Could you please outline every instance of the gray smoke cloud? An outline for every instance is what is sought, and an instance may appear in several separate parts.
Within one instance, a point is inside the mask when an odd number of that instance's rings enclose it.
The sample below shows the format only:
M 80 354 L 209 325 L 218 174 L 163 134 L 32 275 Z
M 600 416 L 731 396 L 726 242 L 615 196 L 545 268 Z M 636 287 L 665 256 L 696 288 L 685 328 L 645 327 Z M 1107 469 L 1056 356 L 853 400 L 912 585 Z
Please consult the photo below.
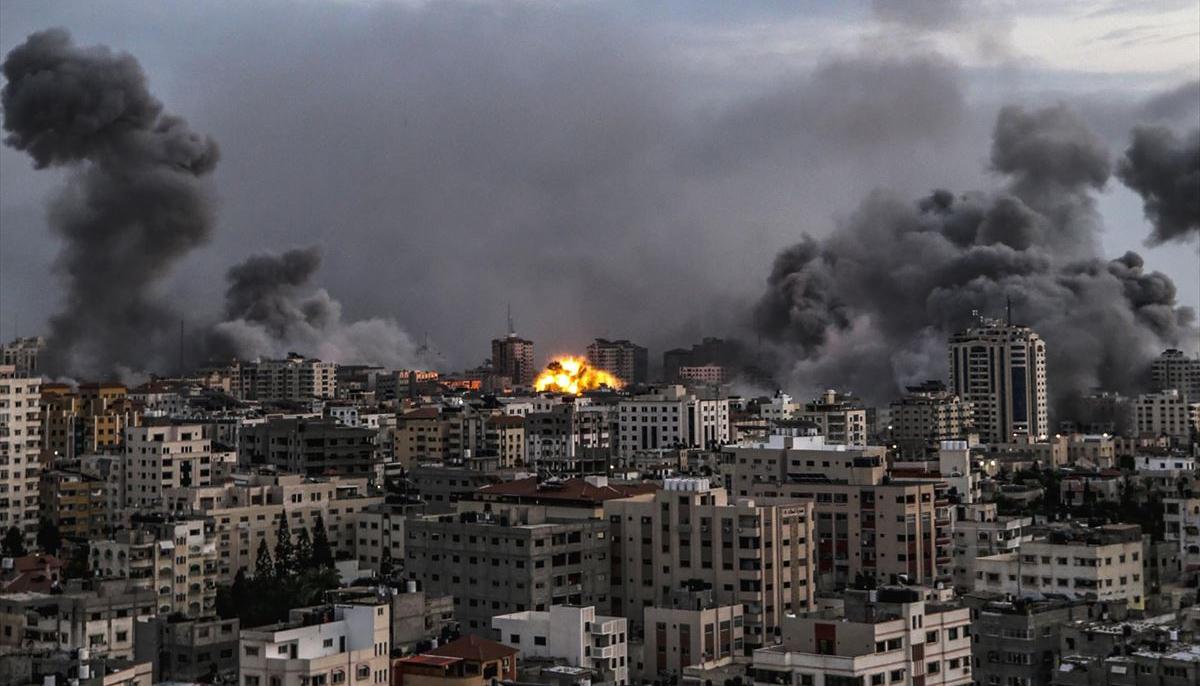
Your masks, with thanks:
M 63 307 L 52 319 L 47 367 L 51 372 L 95 376 L 122 368 L 143 370 L 148 362 L 174 358 L 175 344 L 165 345 L 163 337 L 173 332 L 177 317 L 155 292 L 155 287 L 179 259 L 208 240 L 212 229 L 212 206 L 199 178 L 212 171 L 219 156 L 213 139 L 193 132 L 184 119 L 164 113 L 162 104 L 149 92 L 144 74 L 135 58 L 100 47 L 78 47 L 64 29 L 51 29 L 33 34 L 8 54 L 2 66 L 6 82 L 0 94 L 7 145 L 27 153 L 37 168 L 66 167 L 71 170 L 68 185 L 50 202 L 49 225 L 64 244 L 54 265 L 66 284 Z
M 914 203 L 882 191 L 873 192 L 833 234 L 822 240 L 807 236 L 778 255 L 755 312 L 756 330 L 800 358 L 793 375 L 807 385 L 832 385 L 851 388 L 876 402 L 886 402 L 908 383 L 945 376 L 945 337 L 968 323 L 974 310 L 1000 316 L 1010 298 L 1017 321 L 1031 326 L 1047 340 L 1050 390 L 1057 406 L 1095 386 L 1124 392 L 1140 387 L 1148 360 L 1165 347 L 1196 339 L 1193 311 L 1177 305 L 1175 285 L 1165 274 L 1146 270 L 1141 257 L 1131 252 L 1111 261 L 1099 257 L 1096 236 L 1101 227 L 1094 206 L 1094 194 L 1106 185 L 1112 165 L 1106 148 L 1066 106 L 1031 111 L 1009 106 L 1000 111 L 993 133 L 991 168 L 1006 180 L 996 192 L 973 191 L 959 195 L 940 189 Z
M 1194 130 L 1184 137 L 1180 137 L 1165 126 L 1137 127 L 1132 133 L 1132 142 L 1118 166 L 1117 173 L 1120 180 L 1143 197 L 1145 216 L 1153 223 L 1153 230 L 1147 242 L 1153 245 L 1175 240 L 1188 241 L 1200 235 L 1200 129 Z
M 324 360 L 348 364 L 379 364 L 391 368 L 411 368 L 421 362 L 417 347 L 407 334 L 393 321 L 379 318 L 348 322 L 343 321 L 341 304 L 324 289 L 314 287 L 309 283 L 321 264 L 320 252 L 315 246 L 275 254 L 255 255 L 228 270 L 225 300 L 226 320 L 216 324 L 208 338 L 208 357 L 217 359 L 236 358 L 281 357 L 290 352 L 314 355 Z

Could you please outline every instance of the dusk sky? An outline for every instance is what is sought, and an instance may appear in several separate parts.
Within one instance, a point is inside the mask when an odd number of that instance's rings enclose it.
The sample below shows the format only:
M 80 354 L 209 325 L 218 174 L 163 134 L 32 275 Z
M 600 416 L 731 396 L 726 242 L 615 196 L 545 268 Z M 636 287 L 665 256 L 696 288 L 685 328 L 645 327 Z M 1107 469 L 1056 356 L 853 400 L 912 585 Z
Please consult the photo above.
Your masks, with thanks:
M 451 367 L 479 364 L 488 353 L 487 340 L 505 331 L 504 308 L 511 303 L 519 332 L 537 341 L 540 354 L 579 351 L 595 336 L 631 338 L 659 352 L 711 334 L 754 339 L 750 321 L 777 253 L 807 234 L 829 237 L 876 189 L 908 201 L 942 187 L 956 194 L 997 189 L 1003 183 L 988 161 L 998 114 L 1008 104 L 1031 110 L 1063 103 L 1084 121 L 1115 161 L 1129 145 L 1133 126 L 1156 123 L 1184 135 L 1200 125 L 1200 3 L 1190 0 L 1075 2 L 927 2 L 549 3 L 340 2 L 334 3 L 5 2 L 0 7 L 0 53 L 7 53 L 36 31 L 63 26 L 79 46 L 102 44 L 136 57 L 163 107 L 218 142 L 222 159 L 203 185 L 216 201 L 212 239 L 188 254 L 154 287 L 196 326 L 219 319 L 227 269 L 255 254 L 317 245 L 322 259 L 310 287 L 324 288 L 346 322 L 392 321 L 415 346 L 427 335 Z M 0 339 L 44 333 L 62 298 L 53 266 L 60 242 L 47 226 L 46 205 L 70 174 L 62 169 L 36 170 L 23 152 L 3 146 L 0 159 Z M 1113 259 L 1132 249 L 1177 283 L 1179 304 L 1200 308 L 1200 257 L 1195 240 L 1146 246 L 1151 230 L 1139 196 L 1113 177 L 1094 196 L 1103 223 L 1098 254 Z

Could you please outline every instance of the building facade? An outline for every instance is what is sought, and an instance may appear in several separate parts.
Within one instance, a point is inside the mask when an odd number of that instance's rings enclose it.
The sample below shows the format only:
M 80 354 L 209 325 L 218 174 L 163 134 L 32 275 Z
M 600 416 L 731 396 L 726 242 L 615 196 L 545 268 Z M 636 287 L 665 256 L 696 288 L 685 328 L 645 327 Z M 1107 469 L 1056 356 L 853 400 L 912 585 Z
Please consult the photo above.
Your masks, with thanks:
M 19 376 L 13 365 L 0 366 L 0 530 L 6 531 L 14 527 L 24 534 L 27 546 L 32 544 L 37 530 L 39 514 L 39 484 L 42 468 L 40 457 L 41 446 L 40 377 Z
M 1015 434 L 1039 438 L 1049 434 L 1046 370 L 1046 349 L 1044 341 L 1031 328 L 982 319 L 979 324 L 951 336 L 949 343 L 950 390 L 972 405 L 975 426 L 982 440 L 989 443 L 1009 442 Z

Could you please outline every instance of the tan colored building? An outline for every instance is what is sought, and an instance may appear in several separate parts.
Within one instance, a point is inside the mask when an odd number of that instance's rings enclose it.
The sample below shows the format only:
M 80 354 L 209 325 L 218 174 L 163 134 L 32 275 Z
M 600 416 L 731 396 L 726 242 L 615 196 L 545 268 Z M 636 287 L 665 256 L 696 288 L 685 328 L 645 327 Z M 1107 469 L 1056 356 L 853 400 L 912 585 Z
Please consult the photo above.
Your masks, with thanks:
M 756 651 L 753 660 L 754 686 L 804 685 L 812 686 L 966 686 L 971 683 L 971 638 L 969 609 L 957 603 L 926 595 L 921 588 L 890 587 L 872 591 L 849 591 L 844 598 L 845 610 L 839 615 L 814 614 L 806 617 L 789 617 L 785 619 L 782 644 Z
M 39 507 L 39 481 L 42 469 L 39 453 L 41 444 L 40 377 L 18 376 L 13 365 L 0 366 L 0 532 L 15 527 L 25 534 L 27 545 L 32 545 L 38 525 Z
M 485 448 L 499 457 L 500 467 L 505 469 L 524 466 L 526 445 L 525 424 L 525 417 L 499 414 L 489 417 L 486 421 Z
M 211 615 L 214 611 L 218 573 L 217 552 L 212 524 L 203 518 L 179 521 L 134 522 L 138 528 L 119 530 L 111 540 L 95 540 L 90 543 L 91 566 L 97 577 L 130 579 L 135 587 L 153 590 L 157 598 L 157 611 L 161 614 L 179 613 L 193 618 Z
M 964 440 L 974 432 L 973 406 L 950 391 L 940 381 L 928 381 L 920 385 L 907 387 L 907 393 L 902 399 L 891 404 L 891 442 L 897 447 L 901 456 L 912 459 L 918 459 L 935 452 L 943 440 Z
M 140 426 L 142 418 L 142 412 L 128 396 L 126 387 L 118 383 L 83 383 L 73 390 L 68 384 L 43 384 L 41 400 L 43 412 L 43 461 L 50 463 L 57 459 L 76 459 L 85 454 L 118 450 L 121 446 L 126 428 Z
M 397 420 L 394 442 L 394 459 L 406 468 L 424 461 L 445 459 L 450 425 L 442 417 L 438 407 L 423 407 L 403 413 Z
M 1041 438 L 1049 435 L 1045 342 L 1031 328 L 993 320 L 981 320 L 978 325 L 954 334 L 949 341 L 950 389 L 960 397 L 972 404 L 975 426 L 982 441 L 989 443 L 1004 443 L 1019 435 Z
M 826 390 L 822 396 L 807 403 L 795 413 L 793 418 L 814 423 L 819 427 L 820 434 L 828 443 L 860 446 L 867 445 L 867 418 L 865 408 L 857 401 L 842 395 L 833 390 Z
M 711 584 L 716 602 L 723 604 L 744 604 L 747 647 L 770 643 L 786 612 L 805 612 L 813 606 L 815 553 L 812 503 L 804 501 L 782 505 L 760 505 L 751 500 L 730 501 L 724 488 L 712 488 L 706 479 L 667 479 L 653 500 L 626 499 L 606 501 L 605 510 L 611 529 L 612 614 L 626 616 L 634 626 L 643 626 L 642 608 L 667 605 L 672 590 L 694 580 Z
M 976 562 L 975 590 L 1020 595 L 1034 592 L 1046 594 L 1055 593 L 1075 597 L 1095 596 L 1101 600 L 1127 600 L 1130 610 L 1142 610 L 1145 605 L 1142 552 L 1143 546 L 1140 526 L 1133 524 L 1112 524 L 1093 528 L 1073 526 L 1052 528 L 1033 540 L 1021 544 L 1017 551 L 979 558 Z
M 134 623 L 140 617 L 153 616 L 156 612 L 155 594 L 149 589 L 139 587 L 127 580 L 117 580 L 110 582 L 92 582 L 87 590 L 69 583 L 62 593 L 25 592 L 0 595 L 0 646 L 40 650 L 68 650 L 89 649 L 93 655 L 131 659 L 134 654 Z
M 234 482 L 213 486 L 166 489 L 161 511 L 179 516 L 203 516 L 212 519 L 217 552 L 218 583 L 229 583 L 240 568 L 251 574 L 255 571 L 256 554 L 261 541 L 265 541 L 269 549 L 274 550 L 279 517 L 287 516 L 293 537 L 301 526 L 312 532 L 318 512 L 323 519 L 330 543 L 335 553 L 356 556 L 358 519 L 362 511 L 383 502 L 383 496 L 370 491 L 366 479 L 306 478 L 298 475 L 252 476 L 239 475 Z
M 390 684 L 390 642 L 389 633 L 390 611 L 386 600 L 363 601 L 295 610 L 288 621 L 272 625 L 242 629 L 239 656 L 239 683 L 243 686 L 300 686 L 348 684 L 382 686 Z
M 1174 445 L 1188 445 L 1192 435 L 1200 430 L 1200 400 L 1194 401 L 1175 388 L 1154 393 L 1142 394 L 1135 398 L 1133 404 L 1135 432 L 1139 435 L 1159 436 L 1168 437 Z
M 822 437 L 775 435 L 762 442 L 748 442 L 725 448 L 726 467 L 731 469 L 733 486 L 738 496 L 757 498 L 769 503 L 813 501 L 817 576 L 822 588 L 835 589 L 852 584 L 861 573 L 884 583 L 900 582 L 902 575 L 913 583 L 950 582 L 952 571 L 951 525 L 953 520 L 947 484 L 937 479 L 885 480 L 883 461 L 885 448 L 877 446 L 830 445 Z
M 106 485 L 102 479 L 79 472 L 62 469 L 54 469 L 43 472 L 40 483 L 41 515 L 58 527 L 61 535 L 68 539 L 88 539 L 102 536 L 107 529 L 108 518 Z
M 665 674 L 682 674 L 685 668 L 713 669 L 733 663 L 734 659 L 744 656 L 744 610 L 741 604 L 720 605 L 714 600 L 711 587 L 707 584 L 685 584 L 685 587 L 673 592 L 666 606 L 645 607 L 644 615 L 645 628 L 641 663 L 634 665 L 634 672 L 639 681 L 650 680 Z
M 292 400 L 301 401 L 315 398 L 334 399 L 337 391 L 336 364 L 293 354 L 284 359 L 263 359 L 235 364 L 228 372 L 233 379 L 231 391 L 234 396 L 242 400 Z

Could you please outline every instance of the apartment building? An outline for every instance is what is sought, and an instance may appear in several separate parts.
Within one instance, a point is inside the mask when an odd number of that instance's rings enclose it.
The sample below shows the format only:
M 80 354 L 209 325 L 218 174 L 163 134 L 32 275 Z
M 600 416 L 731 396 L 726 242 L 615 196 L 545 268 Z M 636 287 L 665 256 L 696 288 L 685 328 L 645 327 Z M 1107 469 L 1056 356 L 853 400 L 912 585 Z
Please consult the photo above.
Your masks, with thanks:
M 1173 444 L 1182 446 L 1189 445 L 1193 433 L 1200 430 L 1200 401 L 1192 401 L 1177 389 L 1170 389 L 1158 392 L 1138 395 L 1133 401 L 1134 429 L 1138 435 L 1161 436 L 1169 438 Z
M 587 348 L 587 358 L 589 366 L 606 371 L 619 379 L 623 384 L 630 385 L 645 383 L 648 379 L 648 350 L 625 339 L 613 340 L 597 338 Z
M 293 354 L 284 359 L 263 359 L 235 364 L 230 370 L 233 381 L 232 394 L 240 400 L 282 400 L 303 401 L 315 398 L 334 399 L 337 391 L 336 364 Z
M 127 508 L 153 508 L 161 504 L 166 489 L 206 486 L 212 483 L 212 465 L 211 444 L 203 424 L 152 423 L 142 426 L 125 428 L 123 449 L 125 457 L 122 501 Z
M 352 603 L 338 603 L 331 606 L 293 610 L 288 621 L 272 625 L 242 629 L 240 634 L 239 683 L 245 686 L 311 686 L 319 684 L 362 684 L 385 685 L 390 683 L 390 667 L 389 608 L 386 600 L 375 599 Z
M 25 534 L 27 545 L 32 545 L 38 525 L 39 505 L 39 481 L 42 469 L 40 458 L 41 436 L 40 386 L 42 381 L 40 377 L 18 376 L 14 365 L 2 365 L 0 369 L 0 530 L 6 531 L 14 527 Z
M 963 592 L 970 591 L 975 587 L 976 575 L 976 559 L 983 557 L 1016 552 L 1023 543 L 1033 540 L 1030 531 L 1033 523 L 1032 517 L 1003 516 L 998 514 L 996 503 L 978 503 L 969 505 L 959 505 L 953 528 L 953 577 L 955 588 Z
M 493 682 L 518 683 L 517 667 L 519 651 L 504 644 L 482 638 L 476 635 L 468 634 L 421 654 L 397 659 L 392 664 L 393 684 L 402 684 L 406 686 L 487 686 Z
M 0 646 L 40 650 L 89 650 L 93 655 L 130 659 L 134 656 L 134 623 L 138 618 L 154 616 L 158 607 L 154 590 L 138 587 L 130 580 L 115 580 L 110 582 L 95 581 L 86 585 L 70 584 L 60 593 L 25 592 L 0 595 Z
M 744 657 L 744 607 L 741 603 L 721 604 L 715 600 L 711 584 L 693 580 L 672 591 L 665 605 L 645 608 L 642 662 L 635 665 L 634 678 L 640 680 L 652 680 L 667 675 L 682 675 L 685 668 L 713 669 L 731 664 L 735 659 Z
M 425 513 L 424 503 L 417 499 L 388 495 L 382 503 L 365 508 L 359 512 L 357 519 L 357 539 L 355 547 L 360 568 L 380 572 L 388 564 L 401 564 L 404 558 L 404 526 L 407 518 Z
M 525 611 L 498 615 L 492 618 L 491 627 L 495 631 L 499 641 L 516 649 L 526 658 L 551 658 L 560 659 L 570 666 L 595 670 L 599 676 L 591 682 L 608 686 L 627 686 L 629 682 L 629 660 L 627 644 L 628 629 L 626 618 L 597 615 L 594 606 L 553 605 L 546 611 Z
M 949 342 L 950 388 L 957 396 L 972 404 L 975 427 L 983 441 L 989 443 L 1007 442 L 1015 435 L 1042 437 L 1049 434 L 1046 376 L 1046 344 L 1031 328 L 982 318 L 979 323 L 951 336 Z
M 533 341 L 522 338 L 511 332 L 506 337 L 491 340 L 492 355 L 491 360 L 493 372 L 497 375 L 507 377 L 513 385 L 528 386 L 532 384 L 537 373 L 534 361 L 534 345 Z
M 816 543 L 816 579 L 822 589 L 837 589 L 853 583 L 862 574 L 890 584 L 905 578 L 914 583 L 950 582 L 952 570 L 951 529 L 953 518 L 947 482 L 939 478 L 884 479 L 884 447 L 874 446 L 829 445 L 820 436 L 771 435 L 766 441 L 747 441 L 724 449 L 726 465 L 736 494 L 766 503 L 813 502 Z
M 1176 349 L 1168 349 L 1155 359 L 1151 367 L 1152 382 L 1155 391 L 1177 390 L 1191 402 L 1200 402 L 1200 357 L 1188 356 L 1183 351 Z
M 238 460 L 243 467 L 271 466 L 281 471 L 313 477 L 328 476 L 375 479 L 382 470 L 382 463 L 375 454 L 376 431 L 366 428 L 345 426 L 332 419 L 281 418 L 243 427 L 239 435 Z
M 1143 547 L 1141 528 L 1133 524 L 1112 524 L 1093 528 L 1074 526 L 1050 528 L 1039 538 L 1020 544 L 1018 551 L 977 558 L 975 590 L 1012 594 L 1018 596 L 1033 592 L 1061 594 L 1072 597 L 1092 597 L 1101 600 L 1126 600 L 1130 609 L 1142 610 L 1145 603 L 1142 551 Z
M 526 443 L 525 421 L 523 417 L 501 414 L 497 414 L 487 418 L 485 428 L 485 450 L 499 458 L 499 466 L 503 469 L 525 466 L 526 461 L 525 455 Z
M 1007 597 L 993 592 L 964 595 L 963 603 L 970 608 L 974 641 L 972 646 L 973 674 L 976 683 L 992 686 L 1051 686 L 1062 626 L 1073 621 L 1091 619 L 1102 612 L 1097 603 L 1080 598 Z
M 75 471 L 63 469 L 51 469 L 42 473 L 39 485 L 40 499 L 40 516 L 55 525 L 65 539 L 86 539 L 102 535 L 107 528 L 108 516 L 106 509 L 107 500 L 105 483 L 98 478 Z
M 134 519 L 134 528 L 117 531 L 112 539 L 89 541 L 91 569 L 97 577 L 129 579 L 134 587 L 153 590 L 157 596 L 157 610 L 162 615 L 175 613 L 194 618 L 210 615 L 214 612 L 218 576 L 218 555 L 213 524 L 206 519 L 171 520 L 151 517 L 146 519 Z
M 123 440 L 125 429 L 142 424 L 142 411 L 130 397 L 124 384 L 110 382 L 80 384 L 77 388 L 57 383 L 43 385 L 41 400 L 42 410 L 43 458 L 48 464 L 58 459 L 77 459 L 84 454 L 119 450 Z
M 1184 573 L 1189 576 L 1200 572 L 1200 498 L 1192 497 L 1187 498 L 1175 497 L 1164 498 L 1164 540 L 1175 544 L 1178 549 L 1178 556 Z
M 815 548 L 813 506 L 808 502 L 764 506 L 744 498 L 731 503 L 724 488 L 712 488 L 706 479 L 667 479 L 652 500 L 626 499 L 606 501 L 604 508 L 611 527 L 611 551 L 612 613 L 627 617 L 639 630 L 643 625 L 642 608 L 666 605 L 673 590 L 694 579 L 712 585 L 715 600 L 721 604 L 745 604 L 745 639 L 748 647 L 771 642 L 785 613 L 806 611 L 813 605 Z
M 548 412 L 537 412 L 526 415 L 524 421 L 526 443 L 525 462 L 528 467 L 562 476 L 576 476 L 608 473 L 614 450 L 609 407 L 586 406 L 579 408 L 569 403 L 556 406 Z
M 175 682 L 195 682 L 216 674 L 236 673 L 238 669 L 239 620 L 235 618 L 223 619 L 212 617 L 189 619 L 174 615 L 161 615 L 154 617 L 139 617 L 134 623 L 134 659 L 151 662 L 154 683 Z
M 867 445 L 867 413 L 865 408 L 855 399 L 840 394 L 833 390 L 826 390 L 821 397 L 808 402 L 795 414 L 793 418 L 815 424 L 827 443 L 860 446 Z
M 45 339 L 40 337 L 18 337 L 0 348 L 0 366 L 12 366 L 15 374 L 19 376 L 37 376 L 40 372 L 39 358 L 46 345 Z
M 442 420 L 440 407 L 423 407 L 406 412 L 399 416 L 395 432 L 394 445 L 394 459 L 406 467 L 430 460 L 443 460 L 447 456 L 446 447 L 449 428 L 446 422 Z
M 619 401 L 617 420 L 619 428 L 617 450 L 620 457 L 629 458 L 640 451 L 677 447 L 719 447 L 729 441 L 729 401 L 725 399 L 704 399 L 687 392 L 683 386 L 675 385 L 666 387 L 657 392 L 634 396 Z
M 474 512 L 413 518 L 406 523 L 405 573 L 428 593 L 455 597 L 455 612 L 464 631 L 486 635 L 490 630 L 493 615 L 532 610 L 546 612 L 551 605 L 608 605 L 610 592 L 608 524 L 602 520 L 547 517 L 545 508 L 524 505 L 496 506 L 492 512 Z
M 718 386 L 727 382 L 731 375 L 725 366 L 710 363 L 701 365 L 688 365 L 679 367 L 676 373 L 678 382 L 688 387 L 705 386 Z
M 443 514 L 455 511 L 460 500 L 469 499 L 474 492 L 480 488 L 500 481 L 499 476 L 460 466 L 447 466 L 439 464 L 426 464 L 412 467 L 408 472 L 408 480 L 424 503 L 426 514 Z
M 907 387 L 905 397 L 891 404 L 890 427 L 890 440 L 897 448 L 901 457 L 908 459 L 919 459 L 937 450 L 943 440 L 965 440 L 975 431 L 973 405 L 951 392 L 941 381 L 928 381 L 922 384 Z
M 293 536 L 302 526 L 312 533 L 319 514 L 334 552 L 356 558 L 358 519 L 364 510 L 383 503 L 383 496 L 370 489 L 365 479 L 321 478 L 306 478 L 300 475 L 239 475 L 233 482 L 204 487 L 186 487 L 167 489 L 160 512 L 177 516 L 199 516 L 211 519 L 216 542 L 218 583 L 230 583 L 240 568 L 253 575 L 259 544 L 265 541 L 269 549 L 274 549 L 279 518 L 286 515 Z
M 840 615 L 817 614 L 784 618 L 781 644 L 755 651 L 753 658 L 753 679 L 756 686 L 802 685 L 808 686 L 965 686 L 972 681 L 970 616 L 967 608 L 919 588 L 907 587 L 885 587 L 875 591 L 848 591 L 844 597 L 844 612 Z

